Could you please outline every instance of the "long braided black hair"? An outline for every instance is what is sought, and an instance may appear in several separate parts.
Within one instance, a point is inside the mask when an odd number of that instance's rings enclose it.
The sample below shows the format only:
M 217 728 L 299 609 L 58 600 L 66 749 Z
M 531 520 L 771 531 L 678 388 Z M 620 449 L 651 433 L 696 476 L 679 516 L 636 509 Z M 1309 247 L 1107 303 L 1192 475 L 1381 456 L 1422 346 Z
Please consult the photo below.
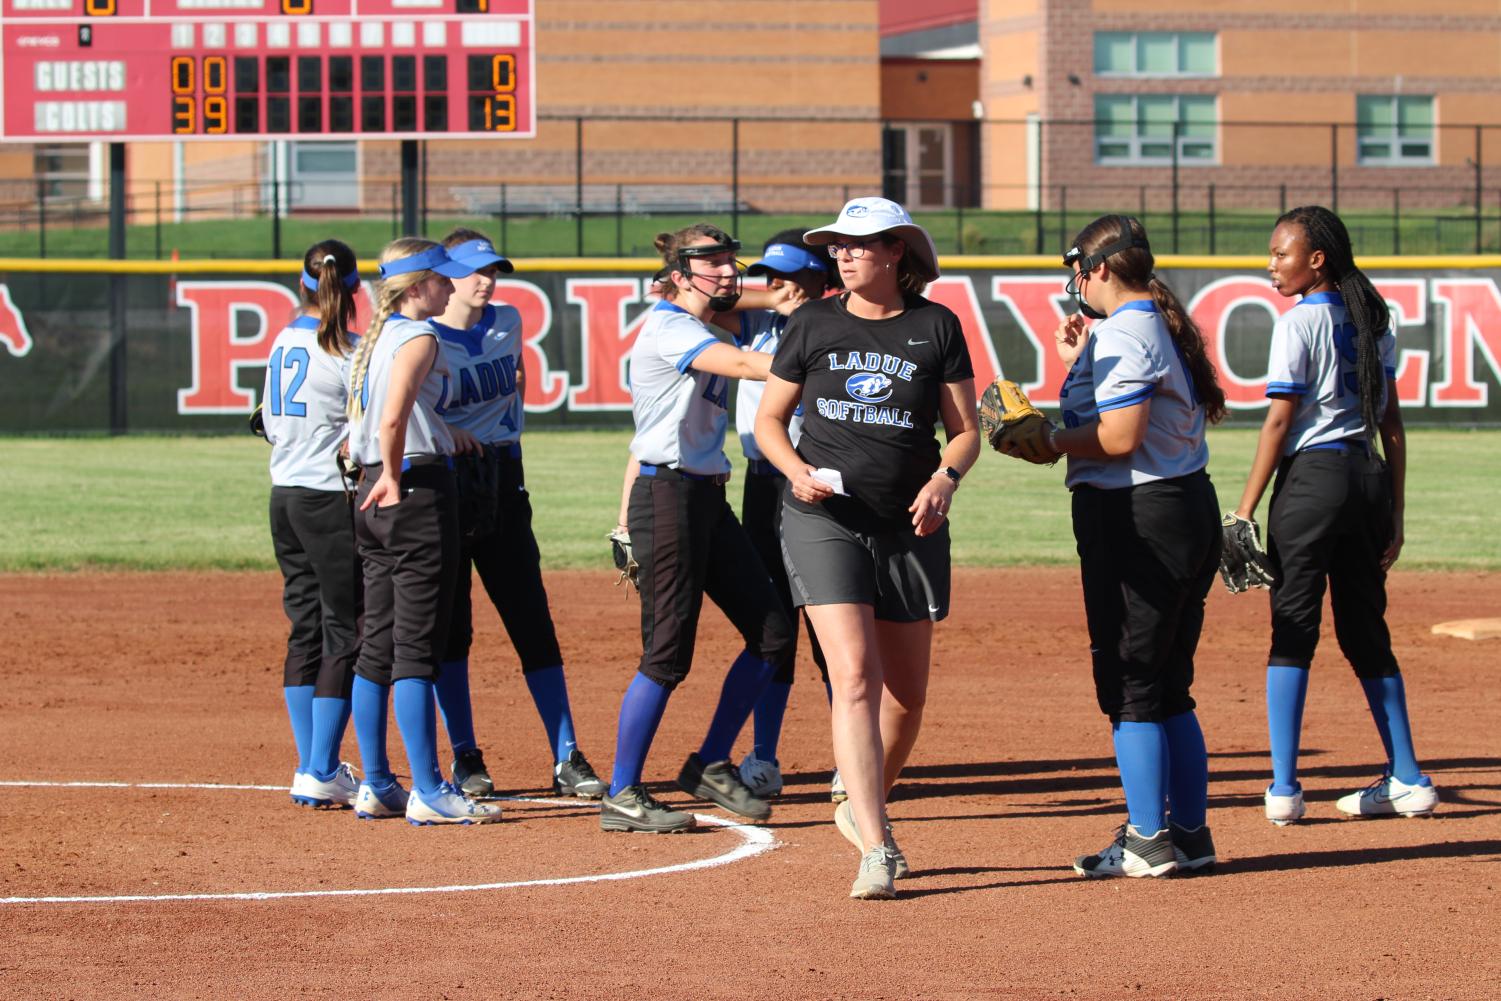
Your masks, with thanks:
M 1321 206 L 1302 206 L 1290 210 L 1278 219 L 1277 225 L 1292 224 L 1301 227 L 1311 250 L 1322 251 L 1325 259 L 1323 272 L 1338 288 L 1357 333 L 1357 353 L 1356 366 L 1360 404 L 1367 438 L 1375 438 L 1381 416 L 1380 409 L 1387 384 L 1380 356 L 1379 342 L 1389 329 L 1390 313 L 1385 300 L 1354 262 L 1352 242 L 1346 227 L 1336 214 Z

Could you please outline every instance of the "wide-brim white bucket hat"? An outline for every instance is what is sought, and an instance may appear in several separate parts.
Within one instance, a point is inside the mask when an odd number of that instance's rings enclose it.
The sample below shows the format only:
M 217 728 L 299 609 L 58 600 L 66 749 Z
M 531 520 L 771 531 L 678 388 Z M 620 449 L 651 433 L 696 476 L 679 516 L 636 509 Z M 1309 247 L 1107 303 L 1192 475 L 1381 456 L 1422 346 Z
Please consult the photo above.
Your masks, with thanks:
M 914 222 L 908 212 L 899 204 L 886 198 L 870 196 L 852 199 L 846 203 L 833 224 L 806 232 L 803 240 L 810 245 L 828 245 L 841 236 L 865 237 L 888 232 L 903 240 L 920 276 L 929 281 L 936 279 L 940 274 L 934 242 L 926 230 Z

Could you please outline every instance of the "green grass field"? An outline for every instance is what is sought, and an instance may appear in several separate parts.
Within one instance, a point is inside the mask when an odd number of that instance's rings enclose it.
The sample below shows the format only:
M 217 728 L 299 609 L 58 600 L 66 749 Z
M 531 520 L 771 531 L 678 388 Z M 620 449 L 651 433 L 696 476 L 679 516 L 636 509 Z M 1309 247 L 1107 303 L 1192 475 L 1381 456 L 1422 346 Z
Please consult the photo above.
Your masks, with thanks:
M 112 569 L 268 569 L 274 567 L 267 523 L 267 446 L 248 436 L 201 438 L 0 439 L 7 471 L 7 515 L 0 525 L 0 571 Z M 1401 567 L 1501 570 L 1501 539 L 1484 529 L 1495 522 L 1491 504 L 1501 492 L 1501 465 L 1474 460 L 1501 450 L 1501 431 L 1418 430 L 1410 432 L 1411 458 L 1406 546 Z M 558 431 L 527 434 L 526 461 L 540 544 L 547 568 L 606 568 L 608 556 L 604 537 L 614 522 L 628 437 L 625 431 Z M 1035 467 L 986 452 L 957 495 L 953 524 L 956 562 L 968 566 L 1069 563 L 1075 558 L 1062 468 Z M 1257 435 L 1252 429 L 1211 432 L 1212 472 L 1224 508 L 1237 501 Z M 737 472 L 729 493 L 738 511 L 741 461 L 733 434 L 730 445 Z
M 373 258 L 384 244 L 400 233 L 398 220 L 374 213 L 356 216 L 293 215 L 280 220 L 280 251 L 274 253 L 272 220 L 269 216 L 127 226 L 127 257 L 167 259 L 175 249 L 183 259 L 224 259 L 295 258 L 312 243 L 334 234 L 351 245 L 362 258 Z M 502 226 L 498 217 L 466 218 L 431 215 L 426 228 L 429 235 L 440 235 L 461 224 L 487 232 L 505 252 L 519 258 L 553 256 L 653 257 L 653 236 L 695 222 L 703 215 L 586 215 L 580 247 L 577 221 L 570 217 L 512 217 Z M 1011 255 L 1060 252 L 1077 231 L 1101 213 L 1082 207 L 1043 213 L 1039 235 L 1037 214 L 1021 211 L 938 210 L 918 212 L 917 221 L 928 227 L 941 254 Z M 1344 212 L 1358 254 L 1473 253 L 1475 233 L 1472 210 L 1452 209 L 1393 217 L 1385 212 Z M 1203 211 L 1184 211 L 1179 214 L 1176 248 L 1171 214 L 1151 211 L 1142 214 L 1158 254 L 1263 254 L 1277 209 L 1269 206 L 1264 212 L 1221 211 L 1212 219 Z M 48 219 L 45 240 L 34 222 L 0 232 L 0 257 L 106 257 L 108 236 L 98 217 L 76 220 L 64 215 Z M 741 214 L 736 233 L 751 260 L 768 237 L 785 228 L 807 228 L 825 223 L 838 204 L 826 215 Z M 1482 251 L 1501 250 L 1501 219 L 1487 215 L 1482 226 Z M 709 217 L 719 225 L 732 225 L 727 212 Z

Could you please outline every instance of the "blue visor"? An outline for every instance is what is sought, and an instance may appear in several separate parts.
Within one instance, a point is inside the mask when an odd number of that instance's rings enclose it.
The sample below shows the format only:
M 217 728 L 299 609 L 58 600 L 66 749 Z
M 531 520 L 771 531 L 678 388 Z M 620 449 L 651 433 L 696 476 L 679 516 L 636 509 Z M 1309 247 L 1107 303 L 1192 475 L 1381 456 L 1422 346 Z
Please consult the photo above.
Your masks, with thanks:
M 495 263 L 501 272 L 511 273 L 515 270 L 511 262 L 496 252 L 489 241 L 482 239 L 475 239 L 448 248 L 447 253 L 452 260 L 476 270 Z
M 319 279 L 304 269 L 301 278 L 302 286 L 310 291 L 317 291 Z M 345 276 L 342 280 L 345 288 L 352 291 L 360 285 L 361 277 L 357 271 Z
M 447 277 L 463 277 L 473 273 L 476 268 L 452 260 L 447 252 L 440 246 L 435 246 L 416 254 L 384 263 L 379 266 L 380 278 L 386 278 L 400 274 L 429 270 Z
M 757 275 L 773 272 L 784 275 L 790 275 L 802 270 L 811 270 L 822 272 L 827 271 L 827 260 L 795 246 L 786 244 L 771 244 L 766 250 L 762 259 L 747 268 L 747 275 Z

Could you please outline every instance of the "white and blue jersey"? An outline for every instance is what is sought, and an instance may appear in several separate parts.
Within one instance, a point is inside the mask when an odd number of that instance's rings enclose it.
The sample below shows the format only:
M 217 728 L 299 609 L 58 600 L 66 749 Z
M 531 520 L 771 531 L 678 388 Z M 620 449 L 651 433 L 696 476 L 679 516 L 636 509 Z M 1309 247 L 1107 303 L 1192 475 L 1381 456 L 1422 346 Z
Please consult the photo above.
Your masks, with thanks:
M 1109 459 L 1069 456 L 1066 486 L 1071 489 L 1083 484 L 1111 490 L 1186 475 L 1206 467 L 1208 459 L 1204 411 L 1195 391 L 1190 373 L 1154 303 L 1147 299 L 1125 303 L 1095 327 L 1082 353 L 1076 360 L 1059 394 L 1065 428 L 1075 428 L 1099 421 L 1101 413 L 1151 402 L 1146 433 L 1140 446 L 1127 455 Z
M 268 362 L 262 396 L 262 412 L 267 440 L 272 446 L 270 473 L 273 486 L 342 492 L 343 485 L 334 454 L 348 434 L 347 403 L 348 355 L 336 356 L 325 352 L 317 343 L 318 317 L 301 315 L 276 336 Z
M 522 348 L 521 318 L 517 309 L 509 305 L 493 303 L 485 307 L 477 323 L 464 331 L 448 327 L 434 320 L 429 322 L 439 335 L 440 349 L 448 370 L 437 412 L 446 422 L 471 433 L 483 444 L 512 444 L 518 441 L 523 429 L 524 411 L 517 380 Z
M 696 475 L 711 476 L 729 473 L 731 466 L 722 449 L 727 428 L 728 377 L 691 369 L 692 362 L 707 348 L 720 342 L 703 322 L 669 301 L 661 301 L 651 310 L 630 353 L 629 376 L 635 433 L 630 446 L 631 453 L 643 464 L 663 466 Z
M 1284 447 L 1284 455 L 1364 435 L 1365 427 L 1361 410 L 1357 367 L 1358 335 L 1339 291 L 1309 294 L 1274 324 L 1266 392 L 1268 396 L 1290 395 L 1299 397 Z M 1395 338 L 1390 329 L 1379 338 L 1378 348 L 1386 379 L 1395 378 Z M 1386 399 L 1385 384 L 1376 411 L 1384 412 Z
M 774 310 L 759 310 L 740 313 L 740 332 L 736 341 L 742 349 L 774 355 L 780 343 L 788 318 Z M 764 455 L 755 441 L 754 428 L 755 419 L 765 387 L 765 382 L 741 379 L 738 384 L 736 407 L 736 426 L 744 456 L 753 461 L 765 461 Z M 789 423 L 788 429 L 792 444 L 796 447 L 801 434 L 803 420 L 801 404 Z
M 379 428 L 388 393 L 391 370 L 396 352 L 408 342 L 421 337 L 437 338 L 436 331 L 425 322 L 408 319 L 398 314 L 388 318 L 370 354 L 362 388 L 363 414 L 351 422 L 350 430 L 350 452 L 352 460 L 362 465 L 374 465 L 382 462 L 379 438 Z M 454 442 L 446 424 L 437 412 L 448 371 L 442 350 L 437 353 L 432 367 L 421 384 L 406 426 L 403 457 L 410 458 L 452 454 Z

